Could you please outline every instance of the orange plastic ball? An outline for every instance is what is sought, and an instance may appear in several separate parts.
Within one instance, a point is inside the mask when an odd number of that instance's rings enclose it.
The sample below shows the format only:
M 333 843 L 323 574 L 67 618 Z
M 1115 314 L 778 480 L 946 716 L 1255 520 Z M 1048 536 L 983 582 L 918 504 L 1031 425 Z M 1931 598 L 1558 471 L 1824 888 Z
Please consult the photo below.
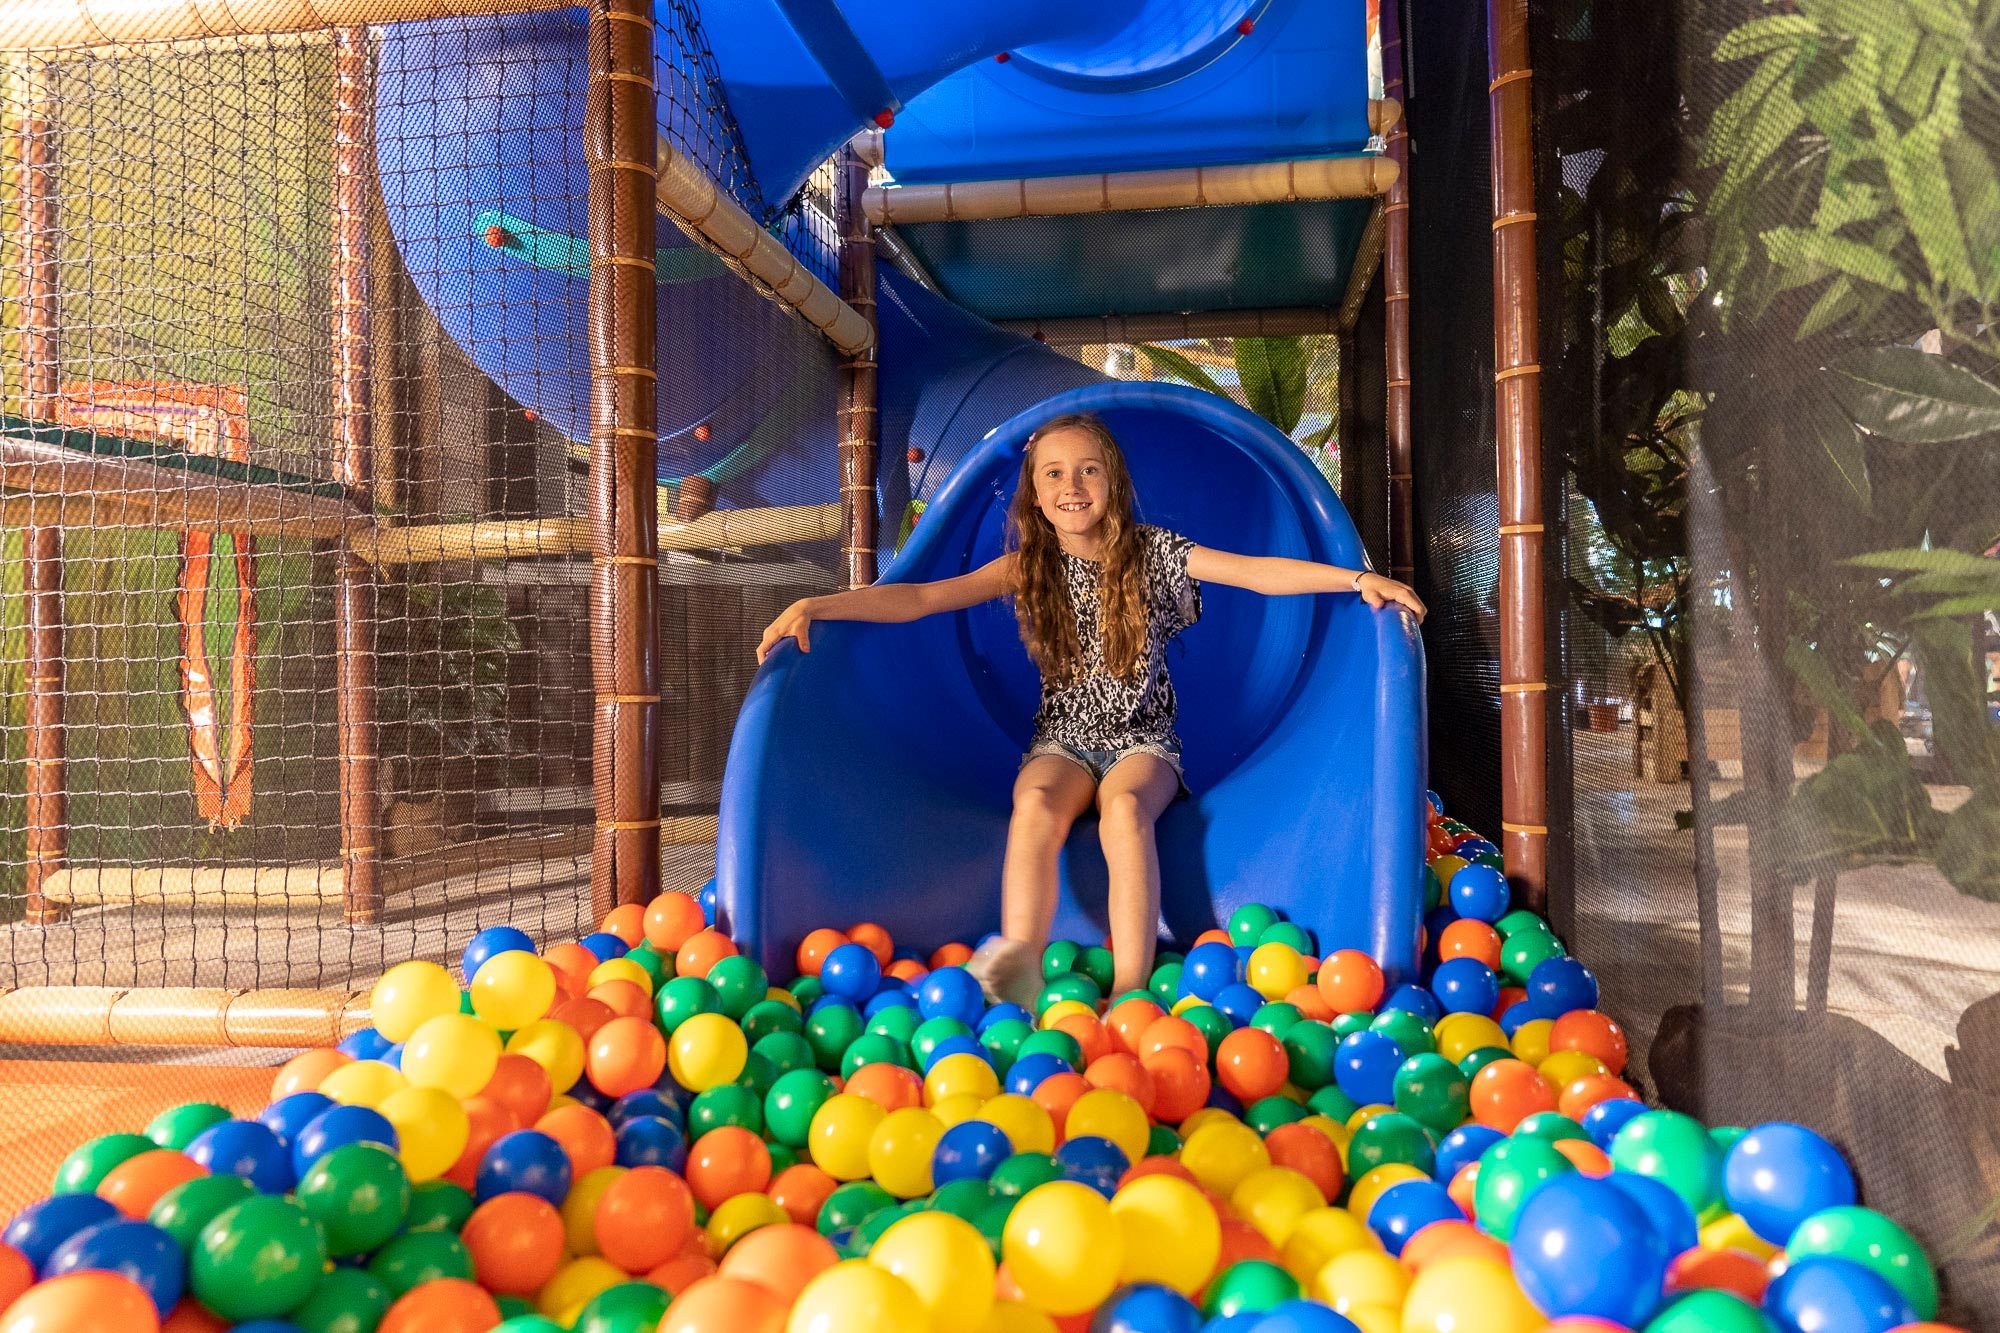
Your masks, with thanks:
M 377 1326 L 377 1333 L 488 1333 L 502 1318 L 497 1302 L 476 1283 L 456 1278 L 436 1278 L 413 1287 L 394 1303 Z
M 1549 1035 L 1550 1052 L 1573 1050 L 1593 1056 L 1603 1063 L 1607 1071 L 1614 1075 L 1621 1073 L 1628 1059 L 1628 1042 L 1622 1026 L 1609 1016 L 1595 1010 L 1573 1010 L 1556 1019 Z
M 647 906 L 642 925 L 645 940 L 658 953 L 676 952 L 686 940 L 706 926 L 698 899 L 689 895 L 664 891 Z
M 1636 1091 L 1621 1078 L 1606 1074 L 1585 1076 L 1570 1083 L 1558 1094 L 1558 1109 L 1564 1116 L 1578 1120 L 1591 1108 L 1603 1101 L 1623 1098 L 1638 1099 Z
M 674 1260 L 697 1236 L 693 1194 L 681 1177 L 661 1166 L 638 1166 L 619 1177 L 600 1196 L 591 1222 L 600 1253 L 610 1262 L 630 1273 L 646 1272 Z
M 1471 1081 L 1470 1106 L 1474 1121 L 1510 1134 L 1522 1120 L 1535 1113 L 1557 1110 L 1556 1092 L 1534 1067 L 1518 1060 L 1502 1059 L 1483 1066 Z
M 585 998 L 605 1006 L 614 1017 L 648 1019 L 652 1013 L 652 1001 L 644 987 L 629 979 L 613 978 L 590 988 Z
M 616 1155 L 616 1135 L 610 1123 L 602 1114 L 583 1104 L 572 1104 L 551 1110 L 534 1122 L 533 1128 L 556 1140 L 568 1155 L 572 1166 L 572 1178 L 580 1180 L 592 1171 L 615 1164 Z
M 184 1298 L 160 1324 L 161 1333 L 227 1333 L 232 1326 L 229 1322 L 214 1314 L 191 1298 Z
M 1440 932 L 1438 946 L 1440 958 L 1446 961 L 1457 958 L 1471 958 L 1495 970 L 1500 967 L 1502 942 L 1497 931 L 1485 922 L 1471 919 L 1462 919 L 1451 922 Z
M 1497 1022 L 1504 1013 L 1515 1004 L 1526 998 L 1526 991 L 1523 987 L 1505 986 L 1500 988 L 1494 1008 L 1488 1015 Z
M 1318 971 L 1316 983 L 1323 998 L 1338 1013 L 1372 1010 L 1380 1001 L 1384 992 L 1384 978 L 1380 967 L 1372 957 L 1358 950 L 1347 949 L 1334 952 L 1323 961 Z
M 559 979 L 572 995 L 582 995 L 587 992 L 589 975 L 602 962 L 596 955 L 579 944 L 571 942 L 557 945 L 549 949 L 542 955 L 543 959 L 558 975 Z
M 762 1193 L 770 1185 L 772 1164 L 768 1148 L 757 1134 L 740 1126 L 722 1126 L 702 1135 L 690 1148 L 685 1179 L 695 1198 L 712 1211 L 728 1198 L 747 1193 Z
M 1149 1175 L 1168 1175 L 1198 1186 L 1198 1181 L 1192 1172 L 1175 1158 L 1155 1155 L 1143 1158 L 1129 1167 L 1118 1183 L 1121 1189 L 1133 1181 Z
M 788 1308 L 795 1301 L 800 1291 L 814 1276 L 839 1261 L 839 1253 L 831 1243 L 810 1225 L 791 1224 L 760 1227 L 738 1241 L 723 1259 L 718 1270 L 720 1276 L 756 1284 L 766 1289 Z
M 893 957 L 893 941 L 889 932 L 878 923 L 862 922 L 850 928 L 846 933 L 851 942 L 861 944 L 874 955 L 879 965 L 886 968 Z
M 848 1080 L 843 1090 L 866 1098 L 888 1111 L 923 1105 L 924 1083 L 915 1072 L 901 1066 L 883 1062 L 860 1066 Z
M 851 942 L 845 933 L 829 928 L 819 928 L 808 933 L 796 949 L 795 962 L 801 975 L 818 977 L 825 959 L 833 950 L 846 943 Z
M 1273 1165 L 1287 1167 L 1300 1173 L 1313 1183 L 1329 1204 L 1338 1196 L 1345 1182 L 1345 1172 L 1339 1151 L 1328 1136 L 1310 1125 L 1294 1122 L 1277 1127 L 1265 1138 L 1265 1146 Z
M 1055 1127 L 1058 1143 L 1064 1138 L 1063 1127 L 1074 1104 L 1090 1087 L 1082 1075 L 1071 1072 L 1053 1074 L 1036 1087 L 1031 1095 L 1033 1100 L 1049 1114 Z
M 738 951 L 733 941 L 715 929 L 708 928 L 689 938 L 675 954 L 676 975 L 705 978 L 714 964 L 724 958 L 736 955 Z
M 961 966 L 971 958 L 973 950 L 968 946 L 959 942 L 949 942 L 934 951 L 929 960 L 929 967 L 933 970 L 949 966 Z
M 550 1017 L 571 1027 L 586 1046 L 603 1025 L 619 1015 L 601 1001 L 584 996 L 560 1001 L 551 1012 Z
M 1077 1041 L 1081 1049 L 1082 1064 L 1086 1066 L 1098 1059 L 1113 1052 L 1112 1041 L 1104 1026 L 1094 1015 L 1074 1013 L 1063 1017 L 1054 1024 L 1054 1029 L 1065 1033 Z
M 564 1263 L 564 1225 L 559 1211 L 542 1196 L 521 1192 L 495 1195 L 472 1211 L 459 1235 L 471 1256 L 479 1283 L 489 1291 L 506 1295 L 527 1296 L 541 1289 Z
M 1281 1263 L 1279 1253 L 1267 1237 L 1248 1222 L 1224 1210 L 1220 1209 L 1221 1246 L 1215 1274 L 1220 1274 L 1236 1263 L 1254 1261 L 1276 1264 Z
M 0 1316 L 0 1333 L 159 1333 L 160 1320 L 151 1298 L 137 1283 L 122 1275 L 96 1270 L 72 1271 L 35 1285 L 18 1297 Z
M 1744 1251 L 1732 1249 L 1712 1249 L 1697 1245 L 1671 1260 L 1667 1276 L 1667 1287 L 1670 1293 L 1708 1288 L 1731 1292 L 1753 1306 L 1761 1305 L 1771 1274 L 1765 1262 Z M 1942 1325 L 1909 1325 L 1913 1329 L 1931 1329 Z
M 670 1296 L 677 1297 L 694 1283 L 716 1273 L 716 1262 L 698 1247 L 687 1248 L 645 1273 L 644 1279 L 668 1292 Z
M 1399 1257 L 1403 1265 L 1414 1272 L 1442 1259 L 1456 1255 L 1471 1253 L 1491 1258 L 1503 1264 L 1510 1263 L 1510 1254 L 1505 1244 L 1466 1221 L 1443 1220 L 1427 1224 L 1407 1240 Z
M 547 1071 L 536 1061 L 518 1053 L 500 1055 L 494 1074 L 478 1095 L 503 1104 L 524 1124 L 532 1124 L 546 1112 L 554 1094 Z
M 1246 1104 L 1276 1093 L 1286 1080 L 1289 1062 L 1283 1046 L 1276 1037 L 1258 1028 L 1243 1027 L 1229 1033 L 1218 1046 L 1215 1057 L 1216 1079 L 1234 1096 Z
M 929 970 L 921 963 L 913 959 L 896 959 L 889 964 L 885 970 L 884 975 L 894 979 L 914 984 L 920 981 L 927 975 Z
M 1586 1140 L 1572 1139 L 1562 1139 L 1554 1142 L 1553 1146 L 1586 1177 L 1601 1177 L 1610 1174 L 1613 1166 L 1609 1157 L 1593 1143 Z
M 19 1250 L 7 1245 L 0 1245 L 0 1310 L 4 1310 L 36 1281 L 35 1267 Z
M 1205 1059 L 1198 1059 L 1181 1047 L 1175 1046 L 1160 1050 L 1143 1064 L 1154 1088 L 1152 1113 L 1161 1123 L 1179 1124 L 1205 1105 L 1213 1087 Z
M 351 1057 L 333 1048 L 321 1048 L 308 1051 L 292 1059 L 281 1067 L 273 1082 L 270 1098 L 272 1102 L 297 1092 L 316 1091 L 324 1078 L 335 1070 L 351 1062 Z
M 1105 1014 L 1104 1023 L 1115 1052 L 1138 1056 L 1146 1028 L 1163 1015 L 1164 1011 L 1151 1000 L 1136 997 L 1122 1001 Z
M 774 1177 L 766 1192 L 794 1222 L 809 1226 L 815 1225 L 821 1208 L 839 1183 L 819 1167 L 808 1162 L 802 1162 L 787 1168 Z
M 1205 1066 L 1209 1057 L 1207 1041 L 1199 1029 L 1184 1019 L 1169 1015 L 1156 1019 L 1143 1030 L 1137 1052 L 1142 1062 L 1150 1064 L 1157 1053 L 1169 1048 L 1180 1049 Z
M 1195 939 L 1191 948 L 1207 943 L 1216 942 L 1233 945 L 1233 941 L 1225 928 L 1210 928 L 1200 933 Z
M 179 1151 L 160 1149 L 140 1153 L 119 1164 L 103 1177 L 96 1190 L 97 1194 L 115 1207 L 128 1219 L 145 1220 L 155 1203 L 170 1190 L 187 1181 L 210 1173 Z
M 665 1039 L 654 1025 L 645 1018 L 619 1017 L 612 1020 L 599 1029 L 589 1044 L 586 1071 L 592 1085 L 605 1095 L 616 1098 L 653 1085 L 666 1068 L 667 1050 Z
M 601 932 L 612 934 L 625 943 L 628 948 L 636 947 L 645 939 L 643 931 L 646 907 L 637 903 L 626 903 L 613 908 L 606 916 L 599 928 Z
M 1120 1091 L 1133 1098 L 1149 1117 L 1154 1116 L 1157 1095 L 1153 1077 L 1135 1055 L 1111 1052 L 1091 1061 L 1084 1072 L 1085 1081 L 1093 1087 Z
M 1468 1217 L 1474 1215 L 1476 1198 L 1475 1194 L 1479 1162 L 1472 1161 L 1459 1168 L 1447 1186 L 1448 1195 Z
M 445 1179 L 468 1190 L 475 1189 L 478 1168 L 488 1148 L 500 1138 L 524 1127 L 525 1121 L 504 1104 L 484 1096 L 476 1095 L 463 1103 L 469 1122 L 467 1143 L 456 1162 L 444 1175 Z
M 1294 988 L 1283 999 L 1298 1009 L 1303 1018 L 1314 1021 L 1330 1023 L 1337 1015 L 1331 1004 L 1324 997 L 1315 984 L 1311 983 Z
M 788 1312 L 785 1304 L 764 1286 L 718 1274 L 695 1281 L 674 1298 L 658 1327 L 658 1333 L 782 1333 Z

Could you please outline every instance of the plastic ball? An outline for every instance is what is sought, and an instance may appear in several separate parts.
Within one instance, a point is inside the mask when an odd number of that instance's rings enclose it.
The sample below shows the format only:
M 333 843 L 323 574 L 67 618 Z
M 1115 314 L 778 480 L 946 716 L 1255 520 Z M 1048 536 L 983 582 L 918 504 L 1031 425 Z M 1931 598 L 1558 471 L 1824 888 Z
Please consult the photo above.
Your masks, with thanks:
M 1003 1252 L 1010 1271 L 1026 1299 L 1054 1315 L 1070 1315 L 1094 1308 L 1113 1290 L 1124 1259 L 1122 1235 L 1113 1223 L 1109 1202 L 1098 1192 L 1073 1181 L 1053 1181 L 1028 1192 L 1010 1212 L 1003 1233 Z
M 299 1181 L 295 1196 L 299 1205 L 325 1232 L 329 1252 L 336 1258 L 365 1254 L 384 1244 L 402 1228 L 411 1199 L 411 1184 L 407 1172 L 391 1151 L 370 1142 L 342 1146 L 320 1157 Z
M 498 1195 L 475 1208 L 459 1234 L 473 1260 L 479 1284 L 498 1294 L 529 1296 L 552 1279 L 563 1263 L 564 1228 L 560 1214 L 546 1199 L 524 1192 Z
M 1670 1255 L 1666 1238 L 1655 1229 L 1643 1207 L 1612 1183 L 1570 1174 L 1550 1180 L 1530 1195 L 1515 1219 L 1513 1231 L 1513 1270 L 1525 1294 L 1550 1316 L 1593 1316 L 1625 1325 L 1641 1325 L 1661 1303 Z
M 1394 1039 L 1380 1032 L 1365 1030 L 1349 1034 L 1340 1042 L 1335 1059 L 1335 1080 L 1341 1090 L 1359 1105 L 1393 1103 L 1395 1077 L 1407 1056 Z
M 302 1304 L 322 1275 L 329 1255 L 321 1228 L 297 1202 L 262 1194 L 239 1203 L 218 1214 L 202 1228 L 189 1259 L 190 1290 L 202 1304 L 225 1318 L 240 1321 L 283 1314 Z
M 1481 1333 L 1537 1333 L 1547 1321 L 1524 1294 L 1504 1263 L 1476 1255 L 1459 1255 L 1440 1260 L 1414 1276 L 1403 1305 L 1403 1333 L 1464 1333 L 1476 1329 Z
M 865 945 L 850 943 L 839 946 L 828 954 L 821 967 L 819 978 L 827 993 L 857 1003 L 863 1002 L 873 995 L 882 978 L 881 965 L 874 954 Z
M 278 1194 L 291 1188 L 296 1179 L 292 1154 L 272 1130 L 260 1122 L 230 1120 L 212 1126 L 198 1134 L 185 1151 L 188 1158 L 211 1173 L 236 1175 L 248 1179 L 261 1194 Z
M 1477 1222 L 1484 1230 L 1503 1240 L 1511 1240 L 1520 1212 L 1532 1194 L 1553 1179 L 1574 1172 L 1574 1166 L 1552 1145 L 1537 1138 L 1512 1138 L 1496 1145 L 1479 1160 L 1475 1194 Z
M 172 1237 L 162 1230 L 145 1222 L 122 1219 L 92 1226 L 72 1235 L 55 1249 L 40 1269 L 44 1281 L 77 1271 L 99 1271 L 119 1274 L 143 1288 L 161 1315 L 173 1310 L 184 1289 L 184 1257 Z
M 971 1223 L 947 1213 L 930 1211 L 903 1218 L 889 1227 L 871 1248 L 867 1261 L 905 1281 L 928 1313 L 936 1333 L 969 1333 L 980 1328 L 991 1308 L 995 1269 L 992 1252 L 983 1236 Z
M 748 1045 L 740 1027 L 722 1014 L 696 1014 L 676 1028 L 668 1054 L 668 1062 L 676 1082 L 698 1093 L 731 1082 L 743 1073 L 748 1055 Z
M 174 1188 L 188 1181 L 208 1174 L 208 1170 L 179 1151 L 157 1149 L 127 1158 L 107 1173 L 97 1186 L 96 1194 L 112 1204 L 124 1217 L 135 1219 L 144 1219 L 161 1197 Z
M 1188 1135 L 1181 1154 L 1181 1162 L 1196 1178 L 1202 1186 L 1227 1198 L 1243 1180 L 1254 1171 L 1270 1164 L 1268 1151 L 1255 1132 L 1235 1119 L 1223 1118 L 1202 1125 Z
M 489 1147 L 478 1167 L 476 1197 L 482 1203 L 499 1194 L 519 1191 L 536 1194 L 559 1206 L 567 1195 L 572 1179 L 571 1163 L 559 1144 L 548 1135 L 532 1130 L 521 1130 L 503 1136 Z
M 30 1288 L 0 1314 L 0 1333 L 132 1333 L 158 1333 L 161 1319 L 150 1297 L 140 1285 L 120 1274 L 96 1271 L 73 1272 Z
M 1743 1217 L 1757 1235 L 1773 1244 L 1784 1245 L 1807 1217 L 1820 1211 L 1854 1204 L 1857 1189 L 1852 1171 L 1838 1149 L 1809 1127 L 1785 1122 L 1772 1122 L 1750 1129 L 1729 1150 L 1723 1163 L 1722 1194 L 1731 1210 Z
M 1557 957 L 1538 962 L 1529 976 L 1527 987 L 1529 999 L 1536 1003 L 1539 1012 L 1552 1018 L 1576 1011 L 1595 1011 L 1599 996 L 1599 984 L 1591 970 L 1575 958 Z
M 412 1085 L 440 1088 L 461 1100 L 477 1094 L 492 1078 L 503 1048 L 498 1033 L 474 1016 L 454 1013 L 428 1019 L 408 1040 L 402 1057 L 401 1070 Z
M 556 976 L 548 963 L 531 952 L 512 949 L 492 954 L 474 970 L 468 970 L 470 995 L 475 1015 L 497 1029 L 514 1031 L 546 1015 L 557 996 Z
M 376 1333 L 481 1333 L 494 1328 L 502 1312 L 491 1296 L 477 1284 L 463 1278 L 445 1277 L 424 1282 L 403 1293 L 385 1313 Z
M 931 1164 L 945 1129 L 934 1114 L 922 1107 L 907 1107 L 886 1114 L 871 1130 L 867 1151 L 869 1173 L 892 1194 L 905 1199 L 927 1194 L 935 1187 L 931 1172 Z
M 393 1094 L 382 1102 L 379 1112 L 395 1130 L 398 1157 L 412 1182 L 440 1178 L 460 1158 L 471 1138 L 471 1122 L 461 1102 L 442 1089 L 413 1086 Z
M 642 921 L 642 931 L 647 942 L 656 950 L 666 954 L 676 951 L 704 926 L 700 904 L 687 895 L 664 891 L 648 905 Z
M 1317 1271 L 1312 1281 L 1312 1294 L 1339 1312 L 1349 1313 L 1371 1305 L 1396 1309 L 1402 1306 L 1412 1280 L 1410 1272 L 1375 1244 L 1348 1245 L 1334 1253 Z M 1484 1325 L 1475 1320 L 1460 1326 L 1468 1333 L 1474 1329 L 1484 1329 Z
M 1510 893 L 1505 877 L 1497 870 L 1483 865 L 1461 865 L 1448 878 L 1446 887 L 1452 907 L 1459 917 L 1490 923 L 1498 922 L 1508 909 Z
M 460 991 L 449 972 L 437 964 L 420 961 L 407 961 L 388 968 L 371 992 L 370 1015 L 375 1028 L 391 1042 L 406 1042 L 425 1023 L 435 1018 L 459 1013 Z
M 1723 1154 L 1704 1126 L 1692 1118 L 1673 1111 L 1648 1111 L 1631 1119 L 1618 1131 L 1608 1151 L 1616 1168 L 1661 1180 L 1675 1190 L 1698 1215 L 1720 1194 Z
M 879 1333 L 926 1333 L 932 1323 L 926 1307 L 911 1286 L 892 1273 L 865 1260 L 849 1260 L 837 1264 L 815 1276 L 800 1293 L 784 1326 L 785 1333 L 847 1333 L 851 1330 L 866 1329 Z M 734 1330 L 735 1325 L 717 1325 L 717 1333 Z M 698 1333 L 692 1328 L 683 1333 Z
M 986 1180 L 1000 1163 L 1013 1154 L 1013 1148 L 1005 1133 L 998 1127 L 983 1120 L 971 1119 L 948 1127 L 939 1138 L 932 1160 L 932 1178 L 939 1187 L 960 1180 Z
M 1880 1333 L 1917 1321 L 1918 1315 L 1905 1295 L 1877 1272 L 1844 1258 L 1816 1256 L 1793 1261 L 1769 1286 L 1764 1307 L 1785 1333 Z
M 392 1123 L 379 1111 L 367 1106 L 332 1106 L 313 1118 L 300 1131 L 291 1144 L 290 1159 L 295 1175 L 302 1177 L 318 1158 L 335 1149 L 349 1144 L 367 1142 L 378 1144 L 393 1152 L 399 1149 L 400 1139 Z
M 854 1094 L 838 1093 L 824 1100 L 812 1114 L 806 1146 L 814 1163 L 836 1180 L 853 1182 L 870 1176 L 869 1145 L 874 1131 L 887 1114 L 878 1104 Z
M 1204 1311 L 1212 1317 L 1227 1318 L 1247 1313 L 1262 1315 L 1298 1297 L 1301 1291 L 1297 1280 L 1278 1265 L 1264 1260 L 1252 1259 L 1230 1264 L 1218 1275 L 1205 1294 Z
M 1491 967 L 1483 961 L 1468 957 L 1456 957 L 1441 963 L 1433 976 L 1432 988 L 1443 1010 L 1449 1013 L 1467 1013 L 1483 1015 L 1490 1012 L 1499 999 L 1499 979 Z
M 1934 1319 L 1938 1305 L 1938 1285 L 1935 1270 L 1920 1244 L 1908 1231 L 1881 1213 L 1863 1207 L 1845 1205 L 1832 1207 L 1805 1218 L 1784 1244 L 1790 1262 L 1822 1256 L 1847 1260 L 1870 1270 L 1896 1288 L 1922 1319 Z
M 1625 1172 L 1613 1171 L 1603 1175 L 1602 1179 L 1625 1194 L 1644 1213 L 1651 1228 L 1661 1239 L 1669 1256 L 1678 1256 L 1696 1247 L 1699 1241 L 1698 1225 L 1694 1214 L 1683 1199 L 1664 1183 L 1654 1179 Z

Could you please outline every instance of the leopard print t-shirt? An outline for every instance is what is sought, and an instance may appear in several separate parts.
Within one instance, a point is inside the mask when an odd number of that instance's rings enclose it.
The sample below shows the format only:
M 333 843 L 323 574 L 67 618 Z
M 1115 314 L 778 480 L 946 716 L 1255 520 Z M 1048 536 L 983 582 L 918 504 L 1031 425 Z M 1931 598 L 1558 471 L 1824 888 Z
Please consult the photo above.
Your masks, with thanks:
M 1067 687 L 1044 678 L 1033 744 L 1052 742 L 1080 749 L 1117 750 L 1143 744 L 1167 745 L 1178 752 L 1176 695 L 1166 665 L 1166 644 L 1202 616 L 1201 589 L 1187 574 L 1188 555 L 1196 543 L 1154 525 L 1139 526 L 1142 586 L 1148 619 L 1143 666 L 1134 676 L 1122 680 L 1105 672 L 1099 620 L 1099 563 L 1064 552 L 1062 557 L 1066 585 L 1087 672 Z

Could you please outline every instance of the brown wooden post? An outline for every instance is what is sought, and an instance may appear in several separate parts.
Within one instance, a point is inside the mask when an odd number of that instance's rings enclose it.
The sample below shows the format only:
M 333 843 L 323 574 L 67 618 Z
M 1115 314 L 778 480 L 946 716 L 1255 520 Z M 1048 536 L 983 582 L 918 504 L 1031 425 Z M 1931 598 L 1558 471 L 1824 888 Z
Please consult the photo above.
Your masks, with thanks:
M 1524 906 L 1543 910 L 1547 891 L 1547 760 L 1544 607 L 1544 530 L 1542 501 L 1539 343 L 1527 0 L 1488 0 L 1488 39 L 1497 471 L 1499 521 L 1499 607 L 1502 775 L 1502 845 L 1508 873 Z
M 1397 164 L 1397 176 L 1384 201 L 1384 361 L 1387 392 L 1385 430 L 1388 453 L 1388 548 L 1391 577 L 1408 584 L 1415 576 L 1409 243 L 1409 118 L 1405 111 L 1386 135 L 1386 155 Z M 1404 68 L 1400 0 L 1383 0 L 1380 12 L 1381 53 L 1385 98 L 1400 103 L 1404 101 Z
M 656 210 L 656 99 L 653 20 L 625 0 L 589 0 L 584 152 L 589 174 L 587 206 L 591 262 L 587 316 L 592 388 L 589 493 L 592 544 L 591 629 L 595 700 L 593 778 L 596 827 L 592 868 L 592 908 L 599 917 L 617 904 L 650 901 L 660 887 L 659 755 L 657 729 L 660 706 L 657 507 L 655 214 Z
M 367 29 L 350 27 L 335 32 L 333 246 L 331 273 L 334 456 L 336 476 L 362 511 L 372 512 L 374 462 L 371 438 L 369 163 L 369 57 Z M 349 925 L 379 922 L 382 906 L 380 871 L 381 820 L 376 683 L 375 586 L 372 568 L 345 545 L 336 555 L 334 603 L 337 732 L 339 737 L 340 854 L 343 870 L 343 912 Z
M 863 587 L 876 581 L 878 522 L 876 503 L 879 432 L 876 349 L 873 344 L 867 349 L 842 360 L 838 406 L 838 429 L 844 566 L 849 587 Z M 868 185 L 869 165 L 851 143 L 840 148 L 836 161 L 835 224 L 839 239 L 839 285 L 841 298 L 865 317 L 872 332 L 877 326 L 874 234 L 861 202 Z
M 67 846 L 66 769 L 62 531 L 55 526 L 31 526 L 24 531 L 25 817 L 26 918 L 39 925 L 63 919 L 67 910 L 43 897 L 43 884 L 66 864 Z M 20 175 L 18 185 L 21 311 L 22 411 L 31 418 L 52 419 L 61 382 L 56 339 L 58 278 L 56 245 L 53 70 L 30 57 L 16 65 L 16 96 L 20 110 Z

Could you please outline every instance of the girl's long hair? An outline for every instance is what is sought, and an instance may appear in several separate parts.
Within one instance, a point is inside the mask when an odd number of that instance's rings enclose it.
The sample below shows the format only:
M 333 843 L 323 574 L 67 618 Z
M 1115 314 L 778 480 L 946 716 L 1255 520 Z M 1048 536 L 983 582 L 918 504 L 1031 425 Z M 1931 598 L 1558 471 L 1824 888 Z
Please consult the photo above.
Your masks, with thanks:
M 1142 557 L 1129 470 L 1115 437 L 1095 414 L 1068 414 L 1046 421 L 1031 435 L 1024 450 L 1017 487 L 1009 512 L 1009 543 L 1019 554 L 1015 607 L 1022 641 L 1046 680 L 1067 684 L 1084 675 L 1087 669 L 1065 583 L 1059 538 L 1036 503 L 1035 460 L 1037 441 L 1060 430 L 1082 430 L 1093 437 L 1102 451 L 1109 485 L 1098 593 L 1104 670 L 1115 677 L 1130 678 L 1142 667 L 1147 620 L 1141 567 Z

